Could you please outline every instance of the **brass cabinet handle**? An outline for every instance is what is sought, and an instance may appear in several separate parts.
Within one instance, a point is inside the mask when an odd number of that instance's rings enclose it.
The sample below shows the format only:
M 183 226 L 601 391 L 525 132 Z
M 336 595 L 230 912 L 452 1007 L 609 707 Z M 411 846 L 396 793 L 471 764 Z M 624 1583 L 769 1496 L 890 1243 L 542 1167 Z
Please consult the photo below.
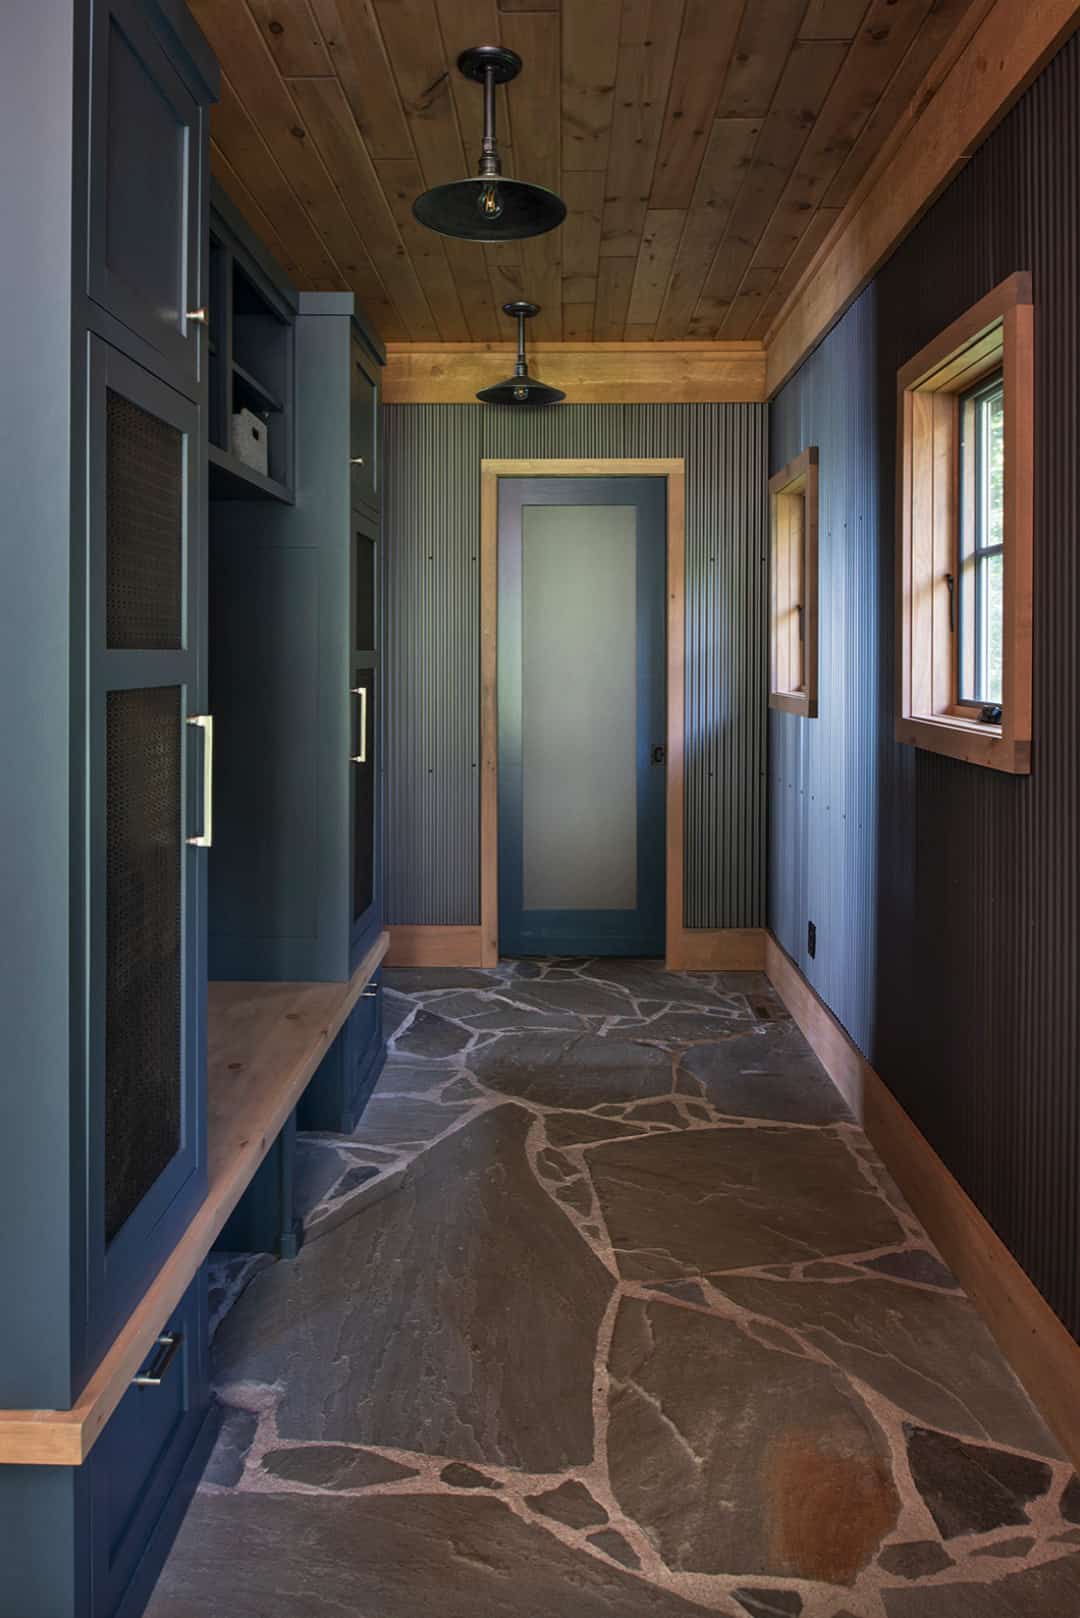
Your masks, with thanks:
M 208 310 L 205 306 L 200 308 L 186 312 L 186 321 L 190 323 L 205 325 L 209 324 L 209 315 Z
M 202 729 L 204 733 L 203 788 L 203 829 L 201 835 L 189 836 L 186 840 L 191 847 L 211 848 L 213 838 L 213 770 L 214 766 L 213 743 L 214 728 L 212 715 L 198 714 L 187 717 L 187 724 Z
M 359 696 L 361 702 L 360 717 L 360 753 L 351 757 L 351 762 L 358 764 L 367 764 L 367 688 L 362 686 L 351 689 L 351 694 Z
M 161 1385 L 183 1342 L 183 1335 L 179 1332 L 162 1334 L 157 1340 L 158 1351 L 148 1369 L 133 1378 L 133 1385 L 139 1387 L 157 1387 Z

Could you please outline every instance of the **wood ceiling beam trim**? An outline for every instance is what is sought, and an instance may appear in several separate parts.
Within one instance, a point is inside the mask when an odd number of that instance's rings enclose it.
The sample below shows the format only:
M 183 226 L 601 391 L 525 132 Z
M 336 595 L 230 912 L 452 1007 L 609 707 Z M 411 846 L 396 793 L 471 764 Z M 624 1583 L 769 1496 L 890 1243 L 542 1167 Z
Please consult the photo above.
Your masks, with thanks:
M 766 352 L 758 343 L 708 344 L 561 342 L 535 345 L 536 369 L 546 383 L 565 389 L 570 404 L 762 401 L 764 397 Z M 383 375 L 383 400 L 389 404 L 442 403 L 474 403 L 477 390 L 504 378 L 512 357 L 512 346 L 389 344 L 387 365 Z
M 939 87 L 929 98 L 868 190 L 847 206 L 773 323 L 767 336 L 769 392 L 774 393 L 852 302 L 894 248 L 1080 23 L 1080 0 L 1028 0 L 1020 10 L 1012 0 L 997 0 Z

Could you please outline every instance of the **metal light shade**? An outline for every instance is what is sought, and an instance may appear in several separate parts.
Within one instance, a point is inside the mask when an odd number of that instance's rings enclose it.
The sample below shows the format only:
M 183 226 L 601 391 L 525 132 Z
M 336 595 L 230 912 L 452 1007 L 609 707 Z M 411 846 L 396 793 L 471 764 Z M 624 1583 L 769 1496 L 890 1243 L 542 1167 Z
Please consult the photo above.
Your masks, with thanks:
M 480 391 L 475 395 L 481 402 L 516 407 L 536 407 L 556 404 L 567 397 L 563 391 L 548 385 L 529 375 L 525 351 L 524 322 L 539 312 L 539 306 L 526 302 L 511 302 L 503 306 L 504 312 L 518 320 L 518 353 L 514 376 Z
M 494 243 L 540 235 L 563 223 L 567 209 L 562 199 L 545 187 L 502 176 L 495 132 L 495 87 L 516 77 L 523 65 L 518 54 L 502 46 L 478 46 L 462 53 L 457 65 L 464 76 L 484 87 L 484 131 L 478 176 L 435 187 L 414 200 L 413 213 L 420 223 L 441 234 L 459 239 Z

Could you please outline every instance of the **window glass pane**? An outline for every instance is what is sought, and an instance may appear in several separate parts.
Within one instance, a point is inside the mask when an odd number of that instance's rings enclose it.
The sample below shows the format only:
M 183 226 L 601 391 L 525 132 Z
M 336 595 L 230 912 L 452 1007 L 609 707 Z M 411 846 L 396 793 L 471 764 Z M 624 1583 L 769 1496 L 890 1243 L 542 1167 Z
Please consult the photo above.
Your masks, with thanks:
M 634 909 L 637 903 L 636 512 L 634 507 L 527 506 L 523 512 L 523 880 L 525 909 Z
M 983 694 L 980 700 L 1001 704 L 1002 698 L 1003 583 L 1003 557 L 999 554 L 985 558 L 983 589 L 984 619 L 982 642 L 984 653 L 982 676 Z
M 979 541 L 980 548 L 997 546 L 1003 543 L 1004 465 L 1004 403 L 1003 388 L 1000 384 L 985 400 L 982 406 L 984 438 L 982 476 L 985 505 L 982 532 Z

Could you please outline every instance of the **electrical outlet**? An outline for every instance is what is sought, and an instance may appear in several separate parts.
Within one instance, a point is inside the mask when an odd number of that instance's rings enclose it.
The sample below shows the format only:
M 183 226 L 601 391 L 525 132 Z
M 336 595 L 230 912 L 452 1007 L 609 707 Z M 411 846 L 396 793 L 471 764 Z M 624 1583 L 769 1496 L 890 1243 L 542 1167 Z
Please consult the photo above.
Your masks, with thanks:
M 817 939 L 816 926 L 812 921 L 808 922 L 807 941 L 807 950 L 810 958 L 816 958 L 816 943 Z

